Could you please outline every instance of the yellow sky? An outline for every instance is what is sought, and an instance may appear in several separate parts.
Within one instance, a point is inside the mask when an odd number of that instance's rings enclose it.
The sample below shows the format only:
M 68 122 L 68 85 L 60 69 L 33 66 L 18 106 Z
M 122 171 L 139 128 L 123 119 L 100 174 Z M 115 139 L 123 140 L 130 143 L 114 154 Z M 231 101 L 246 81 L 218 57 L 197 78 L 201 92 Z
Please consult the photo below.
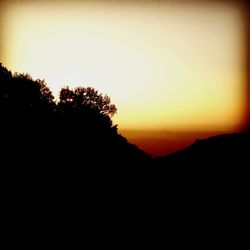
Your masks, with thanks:
M 28 72 L 35 78 L 45 79 L 56 96 L 62 86 L 68 85 L 72 87 L 80 85 L 92 86 L 101 92 L 109 95 L 118 108 L 118 113 L 114 118 L 114 122 L 118 124 L 120 128 L 194 128 L 221 129 L 233 127 L 239 125 L 243 109 L 244 61 L 243 25 L 240 11 L 232 4 L 221 1 L 196 1 L 187 3 L 175 1 L 136 1 L 115 3 L 114 1 L 52 1 L 8 1 L 2 10 L 3 37 L 1 39 L 3 53 L 0 56 L 0 61 L 12 71 Z

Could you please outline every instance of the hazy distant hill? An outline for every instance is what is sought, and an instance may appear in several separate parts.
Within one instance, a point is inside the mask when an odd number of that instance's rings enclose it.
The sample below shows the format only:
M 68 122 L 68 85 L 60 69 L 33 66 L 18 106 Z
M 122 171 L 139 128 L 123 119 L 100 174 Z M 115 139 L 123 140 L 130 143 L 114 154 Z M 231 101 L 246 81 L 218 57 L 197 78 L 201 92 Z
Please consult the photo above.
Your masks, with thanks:
M 157 163 L 160 165 L 168 165 L 179 164 L 179 166 L 183 166 L 188 167 L 197 166 L 204 167 L 202 166 L 219 167 L 231 167 L 233 164 L 235 167 L 240 166 L 248 166 L 249 162 L 250 144 L 250 133 L 235 133 L 233 134 L 225 134 L 216 136 L 201 140 L 196 140 L 192 145 L 172 154 L 161 157 L 156 158 Z
M 196 140 L 192 145 L 172 154 L 154 159 L 155 172 L 158 171 L 155 175 L 154 183 L 159 186 L 158 190 L 169 190 L 170 194 L 176 196 L 184 197 L 193 202 L 198 204 L 201 199 L 207 204 L 221 204 L 230 201 L 240 204 L 245 198 L 247 194 L 249 179 L 249 173 L 250 133 L 237 133 L 233 134 L 227 134 L 216 136 L 201 140 Z

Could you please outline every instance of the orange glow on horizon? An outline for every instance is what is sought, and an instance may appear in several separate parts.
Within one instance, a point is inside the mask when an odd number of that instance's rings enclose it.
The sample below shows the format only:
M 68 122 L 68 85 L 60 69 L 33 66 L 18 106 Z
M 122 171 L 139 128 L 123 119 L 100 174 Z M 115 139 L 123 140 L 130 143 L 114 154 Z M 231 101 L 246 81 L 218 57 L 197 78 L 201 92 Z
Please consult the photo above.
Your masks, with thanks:
M 159 129 L 167 128 L 174 129 L 205 129 L 212 130 L 235 129 L 241 126 L 244 105 L 243 88 L 245 81 L 243 54 L 245 50 L 243 33 L 244 27 L 240 10 L 230 2 L 219 1 L 184 4 L 179 4 L 175 2 L 153 1 L 124 1 L 117 3 L 110 1 L 70 1 L 35 2 L 27 1 L 7 1 L 2 12 L 2 22 L 4 35 L 1 39 L 3 53 L 0 56 L 0 61 L 7 67 L 13 71 L 30 73 L 34 78 L 44 79 L 57 97 L 60 88 L 66 85 L 73 87 L 81 85 L 93 87 L 105 94 L 109 95 L 118 108 L 118 113 L 114 118 L 114 122 L 124 129 L 130 128 Z

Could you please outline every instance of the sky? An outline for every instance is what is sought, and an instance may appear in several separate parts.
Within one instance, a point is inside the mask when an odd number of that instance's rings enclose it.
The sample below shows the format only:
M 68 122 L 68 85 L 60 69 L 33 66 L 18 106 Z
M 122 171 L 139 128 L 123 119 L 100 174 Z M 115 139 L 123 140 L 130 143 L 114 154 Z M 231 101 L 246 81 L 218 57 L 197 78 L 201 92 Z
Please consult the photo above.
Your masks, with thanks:
M 112 101 L 118 107 L 118 112 L 113 119 L 120 129 L 175 129 L 233 130 L 240 126 L 244 106 L 243 87 L 245 82 L 244 61 L 244 27 L 240 10 L 229 1 L 47 1 L 6 1 L 1 8 L 1 45 L 0 62 L 12 71 L 28 72 L 35 78 L 45 79 L 56 97 L 61 87 L 92 86 L 102 93 L 110 96 Z

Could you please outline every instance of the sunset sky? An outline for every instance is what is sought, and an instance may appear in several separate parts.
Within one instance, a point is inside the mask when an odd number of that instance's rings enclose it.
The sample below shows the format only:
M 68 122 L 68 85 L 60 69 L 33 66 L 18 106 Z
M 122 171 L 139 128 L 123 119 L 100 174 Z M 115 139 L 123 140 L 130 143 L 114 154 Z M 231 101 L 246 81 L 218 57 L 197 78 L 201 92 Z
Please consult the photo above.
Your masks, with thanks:
M 243 85 L 245 80 L 243 55 L 244 51 L 243 21 L 240 11 L 232 2 L 217 1 L 32 1 L 6 1 L 1 8 L 1 46 L 0 61 L 5 66 L 13 71 L 28 72 L 35 78 L 45 79 L 56 97 L 61 87 L 67 85 L 73 87 L 81 85 L 86 86 L 91 86 L 103 93 L 109 95 L 118 108 L 118 113 L 113 120 L 123 129 L 196 129 L 219 130 L 235 128 L 240 124 L 243 108 Z

